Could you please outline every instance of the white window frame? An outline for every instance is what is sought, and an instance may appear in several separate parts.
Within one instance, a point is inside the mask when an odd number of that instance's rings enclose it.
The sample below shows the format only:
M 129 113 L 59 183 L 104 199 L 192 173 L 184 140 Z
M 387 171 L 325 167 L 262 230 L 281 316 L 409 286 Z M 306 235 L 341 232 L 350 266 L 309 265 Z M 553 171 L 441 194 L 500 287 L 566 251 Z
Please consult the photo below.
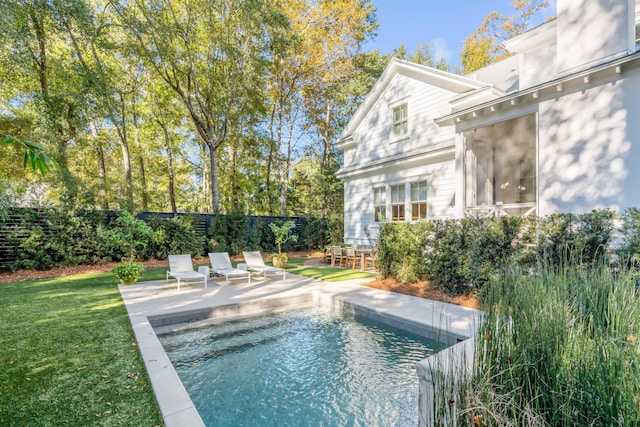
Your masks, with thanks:
M 409 199 L 411 212 L 411 216 L 410 218 L 412 222 L 424 220 L 427 220 L 428 216 L 428 182 L 426 179 L 422 179 L 409 183 Z M 418 185 L 418 197 L 414 200 L 414 185 Z M 414 208 L 417 204 L 418 208 L 418 215 L 417 220 L 414 214 Z M 424 216 L 421 215 L 422 213 L 420 208 L 424 204 Z M 423 186 L 424 188 L 424 198 L 421 198 L 421 192 Z
M 407 220 L 406 211 L 406 199 L 407 201 L 406 192 L 406 183 L 400 183 L 402 184 L 390 185 L 390 212 L 391 210 L 390 220 L 393 222 L 403 222 Z M 395 194 L 395 201 L 394 198 L 394 188 L 398 188 Z M 394 214 L 396 213 L 393 208 L 397 208 L 397 215 Z M 402 217 L 400 220 L 400 213 L 402 213 Z
M 387 201 L 386 193 L 387 193 L 385 185 L 373 187 L 373 197 L 374 219 L 374 223 L 385 222 L 387 217 L 386 211 Z M 378 194 L 383 195 L 382 200 L 378 200 L 376 196 Z M 378 216 L 378 212 L 380 213 Z
M 408 102 L 404 100 L 404 102 L 391 106 L 392 116 L 392 136 L 394 140 L 399 140 L 404 139 L 409 137 L 409 123 L 408 106 Z M 396 130 L 400 125 L 402 132 L 398 133 Z M 395 112 L 403 112 L 404 110 L 404 114 L 398 114 Z

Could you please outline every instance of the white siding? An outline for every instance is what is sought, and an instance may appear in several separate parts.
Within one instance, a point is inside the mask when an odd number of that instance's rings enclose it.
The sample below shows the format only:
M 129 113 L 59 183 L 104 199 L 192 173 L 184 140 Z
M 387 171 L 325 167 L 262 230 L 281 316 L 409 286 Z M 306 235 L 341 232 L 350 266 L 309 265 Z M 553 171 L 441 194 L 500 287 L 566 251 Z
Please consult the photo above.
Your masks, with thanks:
M 617 80 L 621 76 L 615 75 L 604 81 L 592 83 L 598 86 L 585 90 L 576 90 L 561 97 L 541 103 L 539 117 L 539 214 L 544 215 L 555 211 L 584 212 L 595 208 L 606 207 L 616 210 L 640 206 L 640 131 L 640 68 L 631 69 L 630 64 L 624 68 L 624 80 Z
M 404 184 L 426 179 L 428 183 L 428 218 L 433 219 L 455 216 L 455 208 L 452 206 L 456 191 L 455 166 L 453 155 L 451 158 L 409 168 L 404 168 L 400 166 L 390 167 L 385 171 L 361 177 L 345 180 L 345 241 L 357 244 L 366 244 L 366 235 L 365 228 L 370 224 L 374 224 L 373 193 L 373 188 L 381 186 Z M 410 203 L 407 199 L 407 209 Z M 387 191 L 387 200 L 390 195 Z
M 454 93 L 424 83 L 403 75 L 397 74 L 353 134 L 358 148 L 345 150 L 345 167 L 377 161 L 406 152 L 424 147 L 438 148 L 444 144 L 449 143 L 453 136 L 450 129 L 438 127 L 433 120 L 450 112 L 450 107 L 448 100 L 453 97 Z M 409 138 L 395 141 L 393 135 L 392 109 L 390 104 L 407 102 L 409 119 Z

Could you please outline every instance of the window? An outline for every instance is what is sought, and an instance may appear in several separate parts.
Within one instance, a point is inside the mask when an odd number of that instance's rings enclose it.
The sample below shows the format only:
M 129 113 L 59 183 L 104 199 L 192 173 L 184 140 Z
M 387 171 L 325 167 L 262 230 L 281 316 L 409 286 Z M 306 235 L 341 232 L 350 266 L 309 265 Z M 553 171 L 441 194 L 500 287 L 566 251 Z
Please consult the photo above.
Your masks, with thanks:
M 408 135 L 408 110 L 407 103 L 405 103 L 393 108 L 393 137 L 402 137 Z
M 401 185 L 397 185 L 391 186 L 391 211 L 392 221 L 405 221 L 405 185 L 403 184 Z
M 374 189 L 374 222 L 384 222 L 386 215 L 386 187 L 379 187 Z
M 531 159 L 523 159 L 519 161 L 518 174 L 519 174 L 518 197 L 518 202 L 534 202 L 536 199 L 536 177 L 535 162 Z
M 427 181 L 420 181 L 411 184 L 411 197 L 412 215 L 411 220 L 414 221 L 423 220 L 427 218 Z

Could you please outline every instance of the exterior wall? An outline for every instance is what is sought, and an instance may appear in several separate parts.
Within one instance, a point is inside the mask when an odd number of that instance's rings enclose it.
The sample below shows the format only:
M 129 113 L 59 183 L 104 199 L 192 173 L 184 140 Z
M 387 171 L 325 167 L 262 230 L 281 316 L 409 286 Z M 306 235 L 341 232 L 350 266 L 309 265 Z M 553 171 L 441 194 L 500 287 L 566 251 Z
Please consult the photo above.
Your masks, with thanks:
M 550 99 L 540 103 L 539 112 L 539 173 L 538 187 L 539 215 L 545 215 L 555 211 L 584 212 L 596 208 L 610 208 L 616 210 L 640 206 L 640 122 L 640 65 L 625 64 L 622 75 L 615 74 L 598 81 L 593 81 L 590 88 L 575 88 L 559 98 Z
M 364 119 L 354 134 L 355 148 L 345 150 L 345 167 L 377 161 L 429 146 L 436 148 L 452 138 L 449 130 L 440 128 L 434 123 L 434 119 L 448 113 L 449 107 L 448 100 L 453 96 L 452 92 L 438 88 L 399 74 L 394 78 Z M 405 102 L 408 106 L 409 138 L 394 139 L 393 132 L 392 106 Z
M 555 42 L 538 48 L 528 52 L 525 52 L 519 55 L 521 63 L 520 68 L 520 84 L 522 90 L 557 78 L 556 70 L 557 52 Z
M 426 179 L 428 184 L 427 205 L 427 215 L 429 219 L 452 217 L 456 214 L 452 201 L 454 200 L 456 188 L 455 163 L 452 155 L 447 159 L 438 161 L 434 163 L 405 168 L 399 166 L 388 168 L 384 171 L 346 180 L 344 189 L 345 199 L 345 242 L 357 244 L 368 244 L 365 227 L 368 227 L 374 235 L 377 227 L 374 223 L 373 188 L 376 187 L 415 182 L 422 179 Z M 407 212 L 410 212 L 410 200 L 406 200 Z M 389 201 L 389 194 L 387 190 L 387 201 Z
M 354 133 L 354 147 L 344 150 L 345 168 L 363 166 L 356 175 L 344 177 L 345 241 L 357 244 L 368 244 L 365 228 L 374 223 L 373 210 L 373 188 L 382 185 L 393 185 L 426 179 L 428 183 L 427 209 L 429 219 L 455 215 L 452 205 L 456 186 L 453 148 L 455 136 L 451 127 L 443 128 L 436 125 L 434 119 L 450 112 L 449 99 L 455 96 L 453 92 L 427 84 L 399 73 L 392 80 Z M 408 106 L 409 137 L 394 141 L 392 108 L 405 102 Z M 448 157 L 422 161 L 401 160 L 402 154 L 421 153 L 432 150 L 447 150 L 451 151 Z M 382 162 L 381 166 L 372 168 L 377 162 Z M 376 234 L 375 223 L 371 233 Z M 389 161 L 395 156 L 397 161 Z
M 604 62 L 614 57 L 624 55 L 634 50 L 634 13 L 635 7 L 634 0 L 558 0 L 557 8 L 558 18 L 558 73 L 573 71 Z

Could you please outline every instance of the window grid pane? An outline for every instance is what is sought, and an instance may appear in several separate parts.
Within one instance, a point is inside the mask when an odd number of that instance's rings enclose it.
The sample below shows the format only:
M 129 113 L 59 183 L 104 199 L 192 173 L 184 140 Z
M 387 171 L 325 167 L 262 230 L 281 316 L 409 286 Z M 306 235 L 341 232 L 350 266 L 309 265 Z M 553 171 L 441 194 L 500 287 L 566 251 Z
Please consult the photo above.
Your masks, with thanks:
M 411 184 L 411 191 L 412 213 L 412 221 L 416 221 L 426 219 L 427 215 L 427 181 L 419 181 Z
M 384 222 L 386 215 L 386 187 L 377 187 L 379 188 L 374 188 L 373 192 L 374 200 L 374 222 Z
M 408 111 L 407 104 L 403 104 L 394 108 L 393 109 L 393 127 L 394 137 L 403 136 L 408 134 Z
M 392 221 L 405 221 L 405 184 L 398 185 L 391 186 L 391 197 Z

